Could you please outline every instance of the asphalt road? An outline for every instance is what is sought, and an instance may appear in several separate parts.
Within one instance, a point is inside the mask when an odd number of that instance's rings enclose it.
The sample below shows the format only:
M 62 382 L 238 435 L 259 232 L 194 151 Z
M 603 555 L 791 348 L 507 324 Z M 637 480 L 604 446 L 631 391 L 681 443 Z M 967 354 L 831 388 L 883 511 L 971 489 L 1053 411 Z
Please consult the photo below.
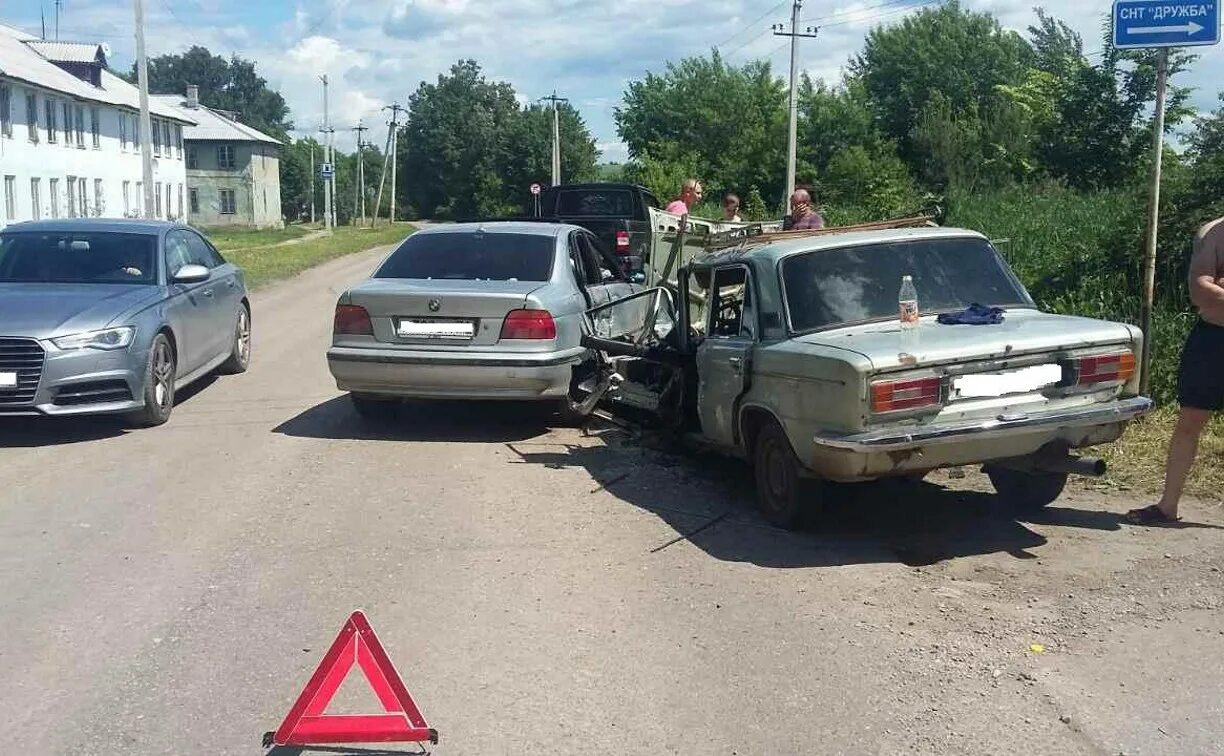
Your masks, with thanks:
M 1018 522 L 1001 511 L 976 475 L 919 486 L 846 489 L 826 517 L 798 535 L 772 530 L 752 513 L 750 479 L 740 465 L 676 454 L 610 425 L 555 430 L 532 409 L 413 405 L 387 429 L 363 427 L 331 384 L 323 358 L 336 293 L 368 272 L 377 256 L 369 252 L 329 264 L 254 297 L 254 364 L 244 376 L 221 378 L 184 395 L 168 427 L 130 432 L 111 422 L 0 423 L 0 697 L 7 750 L 27 754 L 258 754 L 262 733 L 275 729 L 350 611 L 364 608 L 440 740 L 434 754 L 625 753 L 743 754 L 946 753 L 1191 754 L 1224 751 L 1224 530 L 1220 504 L 1191 503 L 1183 530 L 1129 529 L 1118 515 L 1135 501 L 1126 493 L 1077 490 L 1036 521 Z M 350 678 L 331 711 L 375 711 L 372 697 Z

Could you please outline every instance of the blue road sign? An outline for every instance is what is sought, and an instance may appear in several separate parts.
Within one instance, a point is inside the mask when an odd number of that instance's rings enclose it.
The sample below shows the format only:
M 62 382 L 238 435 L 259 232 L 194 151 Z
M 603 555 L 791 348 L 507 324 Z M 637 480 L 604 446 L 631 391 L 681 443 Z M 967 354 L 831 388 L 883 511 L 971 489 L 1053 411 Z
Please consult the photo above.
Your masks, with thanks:
M 320 175 L 322 179 L 331 179 L 334 174 L 334 166 L 329 163 L 323 163 L 320 167 Z
M 1115 47 L 1121 49 L 1202 46 L 1219 44 L 1220 39 L 1220 0 L 1117 0 L 1113 7 L 1113 38 Z

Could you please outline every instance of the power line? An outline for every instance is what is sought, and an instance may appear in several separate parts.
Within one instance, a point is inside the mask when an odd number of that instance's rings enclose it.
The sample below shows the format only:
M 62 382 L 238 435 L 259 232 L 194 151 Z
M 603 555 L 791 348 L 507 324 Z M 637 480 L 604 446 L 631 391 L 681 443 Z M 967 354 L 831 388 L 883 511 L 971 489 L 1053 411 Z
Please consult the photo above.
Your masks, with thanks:
M 754 27 L 766 18 L 771 15 L 786 4 L 787 0 L 782 0 L 778 4 L 774 6 L 750 23 L 744 26 L 738 31 L 726 39 L 714 46 L 716 49 L 736 38 L 746 31 Z M 758 33 L 757 37 L 761 36 Z
M 885 8 L 892 6 L 904 5 L 915 1 L 913 0 L 886 0 L 877 4 L 851 10 L 840 11 L 820 17 L 804 19 L 800 19 L 804 23 L 817 23 L 823 21 L 839 19 L 845 16 L 857 16 L 862 13 Z

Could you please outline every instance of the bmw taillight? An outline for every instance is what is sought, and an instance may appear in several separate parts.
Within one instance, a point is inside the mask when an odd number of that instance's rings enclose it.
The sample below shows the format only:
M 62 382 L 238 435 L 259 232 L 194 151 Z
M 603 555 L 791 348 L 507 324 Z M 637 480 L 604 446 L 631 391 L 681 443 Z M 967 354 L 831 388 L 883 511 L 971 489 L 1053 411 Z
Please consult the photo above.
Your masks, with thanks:
M 373 329 L 371 320 L 367 310 L 361 306 L 340 304 L 336 306 L 334 318 L 334 333 L 350 335 L 373 335 Z
M 1121 352 L 1075 359 L 1072 363 L 1074 371 L 1074 386 L 1084 386 L 1111 383 L 1125 384 L 1132 378 L 1136 369 L 1136 356 L 1131 350 Z
M 500 335 L 500 339 L 540 340 L 556 338 L 556 327 L 554 319 L 547 310 L 520 309 L 509 312 L 504 320 Z
M 616 253 L 620 255 L 628 255 L 630 250 L 630 239 L 629 232 L 621 230 L 616 232 L 615 243 Z
M 941 406 L 944 400 L 942 379 L 936 377 L 922 379 L 875 382 L 871 384 L 871 408 L 874 413 L 882 413 L 919 410 Z

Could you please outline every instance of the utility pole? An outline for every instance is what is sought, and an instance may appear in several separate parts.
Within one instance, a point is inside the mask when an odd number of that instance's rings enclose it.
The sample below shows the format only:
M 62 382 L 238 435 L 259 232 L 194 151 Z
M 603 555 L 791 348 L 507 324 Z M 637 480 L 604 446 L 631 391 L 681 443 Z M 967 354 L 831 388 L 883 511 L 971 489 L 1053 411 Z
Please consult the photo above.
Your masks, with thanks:
M 140 116 L 139 114 L 144 203 L 145 209 L 144 218 L 156 218 L 156 203 L 153 168 L 153 161 L 151 137 L 151 120 L 149 106 L 148 75 L 144 28 L 144 0 L 134 0 Z M 58 40 L 58 21 L 60 1 L 56 1 L 57 18 L 56 23 Z
M 1165 47 L 1160 49 L 1157 68 L 1157 84 L 1155 114 L 1155 121 L 1153 129 L 1153 160 L 1144 263 L 1144 287 L 1141 308 L 1141 325 L 1144 336 L 1140 380 L 1140 394 L 1147 395 L 1150 387 L 1151 375 L 1151 361 L 1154 337 L 1152 326 L 1161 188 L 1167 82 L 1169 63 L 1169 49 Z
M 365 214 L 364 156 L 363 147 L 364 149 L 363 135 L 368 129 L 359 121 L 357 126 L 352 129 L 357 135 L 356 151 L 357 161 L 357 184 L 354 213 L 360 208 L 360 216 L 364 226 Z
M 540 98 L 540 101 L 547 101 L 552 103 L 553 118 L 551 180 L 553 186 L 561 185 L 561 164 L 559 130 L 559 119 L 558 102 L 568 102 L 567 98 L 558 97 L 555 91 L 549 96 Z
M 316 220 L 315 208 L 316 198 L 315 193 L 314 176 L 316 171 L 315 148 L 315 143 L 313 139 L 310 146 L 311 148 L 311 164 L 309 179 L 310 203 L 310 221 L 313 226 Z
M 62 0 L 55 0 L 55 37 L 57 42 L 59 39 L 59 30 L 60 12 L 62 4 Z M 143 20 L 143 3 L 137 3 L 139 17 Z M 143 35 L 142 30 L 139 34 Z
M 387 173 L 387 163 L 390 162 L 391 182 L 390 209 L 389 221 L 392 225 L 395 221 L 395 213 L 397 181 L 398 143 L 398 113 L 408 111 L 396 102 L 382 109 L 392 111 L 392 118 L 388 125 L 389 127 L 387 143 L 388 149 L 384 159 L 383 179 L 380 179 L 380 186 L 375 214 L 381 209 L 382 185 Z
M 802 0 L 793 0 L 790 30 L 786 30 L 784 24 L 775 24 L 772 28 L 774 35 L 790 37 L 791 41 L 790 90 L 789 115 L 789 129 L 786 182 L 784 194 L 784 204 L 795 189 L 796 177 L 797 129 L 798 40 L 802 38 L 815 38 L 819 30 L 815 27 L 809 27 L 801 32 L 798 27 Z
M 329 83 L 327 75 L 325 74 L 319 77 L 323 85 L 323 103 L 324 107 L 323 124 L 321 131 L 324 135 L 324 157 L 323 161 L 325 165 L 330 165 L 331 157 L 330 140 L 327 135 L 330 128 L 328 90 Z M 333 231 L 332 194 L 332 187 L 330 179 L 324 178 L 324 205 L 325 227 L 328 231 Z

